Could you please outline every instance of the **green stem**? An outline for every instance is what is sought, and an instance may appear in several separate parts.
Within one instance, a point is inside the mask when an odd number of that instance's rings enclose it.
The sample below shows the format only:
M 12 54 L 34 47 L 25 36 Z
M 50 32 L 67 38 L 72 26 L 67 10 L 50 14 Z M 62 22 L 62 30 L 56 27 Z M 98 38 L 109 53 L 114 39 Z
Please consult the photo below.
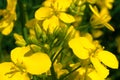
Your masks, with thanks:
M 60 54 L 63 49 L 64 48 L 60 47 L 57 52 L 56 52 L 52 58 L 52 65 L 54 63 L 57 58 Z
M 52 78 L 51 76 L 52 80 L 58 80 L 57 77 L 56 73 L 55 72 L 53 64 L 51 68 L 50 71 L 51 69 L 51 71 L 52 76 L 51 74 Z
M 33 80 L 38 80 L 37 77 L 38 76 L 33 75 Z
M 81 67 L 81 65 L 79 66 L 70 72 L 64 76 L 60 78 L 60 80 L 64 80 L 66 78 L 75 71 Z
M 23 0 L 18 0 L 18 4 L 20 13 L 20 19 L 22 27 L 22 34 L 25 40 L 28 41 L 28 36 L 27 32 L 28 32 L 26 27 L 25 26 L 25 25 L 28 20 L 28 16 L 26 10 L 26 4 L 21 1 Z
M 57 52 L 53 55 L 52 60 L 52 66 L 50 70 L 51 70 L 52 78 L 52 80 L 58 80 L 57 77 L 56 72 L 55 74 L 54 66 L 53 65 L 55 61 L 60 54 L 63 48 L 61 47 L 60 47 Z
M 0 32 L 0 62 L 2 62 L 3 55 L 2 50 L 2 40 L 3 36 Z
M 85 71 L 84 80 L 88 80 L 86 79 L 88 70 L 88 66 L 86 66 Z

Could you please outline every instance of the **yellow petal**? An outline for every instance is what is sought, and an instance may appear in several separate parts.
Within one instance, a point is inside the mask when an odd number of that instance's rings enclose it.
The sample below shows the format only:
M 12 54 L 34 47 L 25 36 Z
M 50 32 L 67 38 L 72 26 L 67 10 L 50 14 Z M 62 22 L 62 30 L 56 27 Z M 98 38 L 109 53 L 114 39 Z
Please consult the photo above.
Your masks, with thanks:
M 42 7 L 38 9 L 35 13 L 35 18 L 38 20 L 44 20 L 46 18 L 50 17 L 51 14 L 52 16 L 52 9 L 47 7 Z
M 63 69 L 63 65 L 61 63 L 57 63 L 57 60 L 54 64 L 54 69 L 57 74 L 57 78 L 59 79 L 61 75 L 66 74 L 68 74 L 69 73 L 67 69 Z
M 47 0 L 43 2 L 43 5 L 46 7 L 51 7 L 54 1 L 55 0 Z
M 109 70 L 104 66 L 103 66 L 97 58 L 91 57 L 90 59 L 95 68 L 97 72 L 100 77 L 105 78 L 109 75 Z
M 100 18 L 100 16 L 97 11 L 96 9 L 95 11 L 96 7 L 94 8 L 93 9 L 92 5 L 89 5 L 90 8 L 93 13 L 99 18 Z
M 54 9 L 57 11 L 66 11 L 67 9 L 68 8 L 69 8 L 72 2 L 72 0 L 55 0 L 55 1 L 53 5 Z
M 112 3 L 115 1 L 113 0 L 105 0 L 105 4 L 108 9 L 112 9 Z
M 12 70 L 9 70 L 14 66 L 12 62 L 2 62 L 4 63 L 0 63 L 0 80 L 9 80 L 8 77 L 10 74 L 7 74 L 8 73 Z M 7 75 L 5 75 L 6 73 Z
M 26 71 L 32 74 L 34 74 L 38 75 L 46 72 L 50 69 L 51 65 L 51 61 L 48 55 L 44 53 L 38 52 L 31 55 L 32 56 L 24 57 L 23 65 L 24 64 L 26 68 Z
M 118 69 L 118 64 L 119 66 L 118 61 L 115 55 L 108 51 L 100 51 L 98 54 L 98 58 L 106 65 L 111 68 Z
M 12 11 L 10 12 L 14 13 L 16 8 L 17 0 L 7 0 L 7 10 Z
M 62 13 L 62 11 L 59 15 L 59 17 L 63 22 L 67 23 L 71 23 L 75 21 L 74 17 L 73 16 L 66 13 Z
M 70 26 L 67 31 L 67 34 L 65 35 L 70 35 L 70 38 L 72 38 L 76 35 L 74 34 L 78 31 L 73 27 L 75 26 Z
M 16 69 L 15 65 L 11 62 L 2 62 L 4 63 L 0 63 L 0 80 L 30 80 L 30 79 L 26 73 L 18 72 L 20 71 Z
M 15 63 L 20 63 L 20 65 L 23 61 L 24 54 L 28 52 L 29 50 L 30 52 L 30 47 L 17 47 L 11 51 L 11 60 Z
M 28 77 L 27 73 L 17 72 L 9 79 L 6 80 L 30 80 L 29 75 Z
M 102 8 L 100 12 L 100 17 L 102 21 L 102 23 L 109 22 L 111 19 L 111 17 L 107 8 Z
M 88 50 L 95 49 L 95 47 L 89 39 L 85 37 L 79 37 L 74 39 L 78 40 L 76 41 L 80 43 L 80 47 L 82 45 L 83 48 Z
M 68 44 L 69 44 L 70 48 L 72 48 L 73 51 L 75 55 L 81 59 L 87 59 L 89 57 L 89 52 L 88 49 L 86 47 L 90 45 L 88 44 L 87 43 L 89 43 L 89 42 L 87 42 L 86 38 L 83 38 L 83 37 L 76 37 L 76 38 L 70 40 Z M 84 43 L 86 43 L 84 44 Z M 86 44 L 86 45 L 85 44 Z
M 84 75 L 86 72 L 86 68 L 82 67 L 81 67 L 76 71 L 80 74 L 78 75 L 84 76 Z
M 0 22 L 0 29 L 7 27 L 9 24 L 7 21 L 4 21 Z
M 104 23 L 104 24 L 106 27 L 107 28 L 112 31 L 116 31 L 115 30 L 109 23 Z
M 13 63 L 11 62 L 2 62 L 4 63 L 0 63 L 0 75 L 3 74 L 4 74 L 10 71 L 10 69 L 13 65 Z
M 59 19 L 55 16 L 50 17 L 52 18 L 46 19 L 43 23 L 43 28 L 46 32 L 48 29 L 50 33 L 54 33 L 53 32 L 58 26 L 59 28 Z
M 7 27 L 2 30 L 2 34 L 7 35 L 11 34 L 9 33 L 12 32 L 14 24 L 12 21 Z
M 90 77 L 90 80 L 105 80 L 105 79 L 100 77 L 94 69 L 93 72 L 92 70 L 89 74 L 88 72 L 88 76 Z
M 90 41 L 88 42 L 91 42 L 92 44 L 93 39 L 92 35 L 90 33 L 86 33 L 82 35 Z

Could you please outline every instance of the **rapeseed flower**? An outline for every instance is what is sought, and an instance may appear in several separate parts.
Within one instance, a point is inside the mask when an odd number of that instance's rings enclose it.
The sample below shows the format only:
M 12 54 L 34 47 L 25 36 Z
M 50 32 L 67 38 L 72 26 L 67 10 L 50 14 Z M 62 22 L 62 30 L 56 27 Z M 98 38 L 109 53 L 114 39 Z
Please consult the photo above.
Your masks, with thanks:
M 78 72 L 79 76 L 78 74 L 79 77 L 80 75 L 79 80 L 105 80 L 105 79 L 100 77 L 99 74 L 94 70 L 96 69 L 91 68 L 87 68 L 87 71 L 85 67 L 83 67 L 79 68 L 76 72 Z
M 79 68 L 73 73 L 72 74 L 71 76 L 74 76 L 74 80 L 106 80 L 104 78 L 100 77 L 96 70 L 90 66 L 82 66 Z M 69 65 L 73 68 L 79 67 L 77 66 L 81 64 L 79 63 L 75 63 L 77 64 L 71 64 Z M 70 78 L 69 80 L 71 80 Z M 76 75 L 76 73 L 77 73 L 77 74 Z M 67 80 L 67 79 L 66 78 L 66 80 Z
M 98 7 L 104 8 L 105 7 L 109 9 L 112 9 L 112 3 L 115 1 L 113 0 L 97 0 L 96 4 L 100 6 Z
M 118 61 L 114 54 L 111 53 L 111 52 L 104 50 L 103 49 L 98 42 L 89 40 L 88 38 L 84 37 L 76 37 L 72 39 L 71 39 L 68 44 L 69 44 L 70 48 L 72 49 L 74 54 L 79 58 L 83 60 L 84 60 L 88 61 L 89 59 L 88 65 L 90 63 L 92 63 L 94 68 L 95 68 L 95 70 L 100 77 L 104 79 L 105 78 L 109 75 L 109 70 L 104 66 L 107 66 L 111 68 L 116 69 L 118 68 Z
M 23 47 L 18 47 L 12 50 L 11 53 L 11 58 L 12 62 L 4 62 L 0 64 L 0 76 L 1 80 L 17 80 L 15 79 L 19 80 L 17 79 L 22 80 L 30 80 L 29 75 L 28 77 L 28 73 L 34 75 L 39 75 L 46 72 L 50 69 L 51 65 L 51 61 L 48 55 L 44 53 L 40 52 L 35 52 L 35 54 L 32 50 L 31 52 L 32 44 L 31 46 Z
M 27 73 L 25 73 L 19 70 L 14 64 L 15 63 L 9 62 L 2 62 L 4 63 L 0 63 L 0 80 L 30 80 L 30 79 Z
M 112 31 L 115 31 L 113 27 L 108 23 L 111 19 L 111 17 L 109 13 L 107 8 L 102 8 L 99 14 L 97 7 L 92 7 L 92 5 L 89 5 L 90 8 L 93 13 L 93 16 L 92 16 L 90 21 L 91 25 L 95 28 L 101 28 L 105 26 L 107 28 Z
M 48 29 L 50 32 L 51 34 L 54 30 L 55 29 L 60 26 L 60 22 L 58 21 L 63 21 L 65 23 L 71 23 L 75 21 L 74 17 L 71 15 L 66 13 L 66 11 L 70 6 L 72 2 L 72 0 L 47 0 L 44 2 L 44 6 L 39 8 L 35 13 L 35 18 L 38 20 L 43 20 L 43 25 L 42 23 L 43 29 L 47 31 Z M 50 4 L 47 4 L 48 3 Z
M 16 14 L 15 10 L 16 8 L 17 0 L 7 0 L 7 5 L 6 9 L 0 10 L 0 16 L 4 17 L 0 20 L 0 32 L 4 35 L 9 35 L 13 29 L 14 23 L 14 22 L 16 19 Z

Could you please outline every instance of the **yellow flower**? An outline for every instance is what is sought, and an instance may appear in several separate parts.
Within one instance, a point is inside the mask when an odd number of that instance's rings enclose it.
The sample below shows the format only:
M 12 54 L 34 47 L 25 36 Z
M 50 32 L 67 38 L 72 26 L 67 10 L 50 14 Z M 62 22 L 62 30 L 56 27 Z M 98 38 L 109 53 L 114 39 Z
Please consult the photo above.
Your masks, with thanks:
M 89 55 L 89 53 L 90 51 L 95 49 L 95 47 L 89 40 L 84 37 L 76 37 L 72 39 L 69 41 L 69 43 L 70 49 L 71 47 L 75 55 L 81 59 L 85 59 L 89 58 L 90 53 Z
M 103 65 L 101 63 L 98 59 L 99 58 L 93 57 L 90 58 L 90 59 L 92 63 L 95 68 L 96 71 L 101 78 L 106 78 L 109 74 L 109 70 Z M 106 58 L 106 60 L 107 60 L 107 59 Z M 108 60 L 108 62 L 109 62 L 109 61 Z
M 49 70 L 49 69 L 51 65 L 51 61 L 48 55 L 44 53 L 40 52 L 36 52 L 30 55 L 29 55 L 30 51 L 29 53 L 31 47 L 29 46 L 25 47 L 18 47 L 12 50 L 11 53 L 11 58 L 14 63 L 22 66 L 26 68 L 24 69 L 29 73 L 39 75 L 37 74 L 41 74 Z M 28 55 L 30 56 L 25 56 L 28 52 Z M 38 63 L 39 62 L 41 63 Z
M 75 71 L 75 72 L 79 73 L 75 75 L 74 79 L 76 80 L 105 80 L 105 78 L 100 77 L 100 76 L 97 71 L 93 68 L 89 67 L 81 67 Z M 76 65 L 76 64 L 75 63 L 75 65 Z M 79 79 L 77 79 L 77 78 L 78 78 Z
M 32 47 L 34 46 L 29 47 L 31 46 L 26 46 L 28 47 L 18 47 L 12 50 L 11 53 L 11 58 L 12 62 L 5 62 L 0 64 L 0 76 L 1 80 L 17 80 L 15 79 L 19 80 L 17 79 L 22 80 L 30 80 L 27 74 L 29 73 L 30 74 L 35 75 L 39 75 L 46 72 L 50 69 L 51 65 L 51 61 L 48 55 L 44 53 L 40 52 L 35 52 L 35 54 L 32 50 L 31 52 L 31 47 Z
M 90 80 L 88 79 L 93 80 L 105 80 L 105 78 L 102 78 L 95 69 L 91 68 L 88 68 L 87 71 L 85 67 L 82 67 L 77 70 L 78 71 L 80 76 L 81 76 L 81 80 L 85 80 L 83 79 Z
M 16 19 L 16 13 L 15 12 L 17 0 L 7 0 L 7 8 L 3 10 L 0 10 L 0 16 L 4 17 L 0 20 L 0 30 L 3 35 L 9 35 L 12 30 L 13 30 L 14 22 Z
M 99 76 L 99 75 L 95 70 L 91 70 L 87 75 L 91 80 L 104 80 L 106 79 Z
M 115 31 L 113 27 L 108 23 L 110 21 L 111 17 L 109 13 L 107 8 L 102 8 L 99 14 L 97 7 L 92 7 L 92 5 L 89 5 L 90 8 L 93 13 L 94 13 L 93 16 L 92 16 L 90 21 L 92 26 L 96 28 L 100 28 L 105 26 L 107 28 L 112 31 Z
M 16 67 L 12 62 L 2 62 L 4 63 L 0 63 L 0 80 L 30 80 L 30 79 L 27 74 L 28 73 L 24 73 L 22 72 L 17 68 Z
M 58 27 L 59 27 L 60 24 L 59 21 L 62 21 L 66 23 L 71 23 L 75 21 L 74 17 L 72 15 L 65 13 L 68 8 L 70 5 L 72 1 L 73 0 L 54 0 L 56 1 L 50 0 L 46 0 L 44 3 L 44 7 L 40 7 L 35 13 L 35 18 L 38 20 L 44 20 L 43 23 L 43 28 L 46 30 L 50 29 L 49 30 L 51 34 L 54 30 L 55 29 Z M 48 5 L 46 4 L 49 3 Z
M 107 66 L 111 68 L 116 69 L 118 68 L 118 61 L 116 57 L 110 52 L 102 49 L 100 45 L 99 44 L 92 41 L 88 41 L 90 40 L 85 37 L 76 37 L 72 39 L 71 39 L 68 44 L 69 44 L 70 47 L 73 51 L 75 55 L 81 59 L 86 60 L 90 59 L 90 61 L 93 65 L 97 73 L 101 78 L 106 78 L 109 74 L 109 70 L 104 66 Z M 102 62 L 103 64 L 100 63 Z
M 97 0 L 97 4 L 102 8 L 105 7 L 109 9 L 112 9 L 112 3 L 115 1 L 113 0 Z
M 104 50 L 97 53 L 98 56 L 97 56 L 99 60 L 107 66 L 111 68 L 117 69 L 118 67 L 118 61 L 115 55 L 114 56 L 111 52 Z M 106 58 L 107 55 L 107 60 Z

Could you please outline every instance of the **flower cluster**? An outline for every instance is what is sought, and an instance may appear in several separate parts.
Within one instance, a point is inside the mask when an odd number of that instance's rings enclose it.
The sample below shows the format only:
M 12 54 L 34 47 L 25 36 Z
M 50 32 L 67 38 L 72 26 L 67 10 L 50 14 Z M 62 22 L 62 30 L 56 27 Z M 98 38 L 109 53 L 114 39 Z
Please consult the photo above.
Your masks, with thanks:
M 29 18 L 29 14 L 27 14 L 27 9 L 28 7 L 34 4 L 30 4 L 25 1 L 19 0 L 7 0 L 7 8 L 3 10 L 0 10 L 0 16 L 3 16 L 0 20 L 0 32 L 1 32 L 0 36 L 3 35 L 8 35 L 9 37 L 10 32 L 14 39 L 14 41 L 16 45 L 10 52 L 10 60 L 6 62 L 6 61 L 0 63 L 0 80 L 104 80 L 108 77 L 109 73 L 110 75 L 109 68 L 116 69 L 118 69 L 119 65 L 119 62 L 116 56 L 111 52 L 101 45 L 99 40 L 96 40 L 102 36 L 104 32 L 99 28 L 106 28 L 112 31 L 116 31 L 115 30 L 109 23 L 112 17 L 111 16 L 109 10 L 113 8 L 112 7 L 113 0 L 57 0 L 45 0 L 38 8 L 38 4 L 36 10 L 36 6 L 32 8 L 35 11 L 33 16 Z M 15 24 L 19 27 L 16 30 L 11 33 Z M 18 9 L 18 14 L 16 14 L 16 4 L 21 9 Z M 14 24 L 17 16 L 18 18 L 18 23 Z M 0 53 L 0 55 L 3 48 L 0 47 Z M 19 19 L 22 19 L 20 20 L 21 24 L 19 23 Z M 2 42 L 0 40 L 0 46 Z M 26 12 L 21 12 L 21 11 L 25 11 Z
M 35 18 L 38 20 L 43 20 L 43 24 L 42 24 L 44 29 L 47 31 L 48 28 L 51 33 L 55 30 L 53 29 L 55 29 L 60 26 L 61 26 L 60 23 L 61 21 L 65 23 L 71 23 L 75 21 L 74 17 L 71 15 L 66 13 L 67 10 L 70 6 L 72 2 L 72 0 L 66 0 L 64 3 L 64 0 L 46 0 L 43 5 L 43 7 L 40 7 L 35 13 Z
M 81 37 L 76 37 L 72 39 L 69 42 L 70 49 L 71 47 L 75 55 L 81 59 L 85 62 L 88 62 L 86 63 L 82 63 L 81 66 L 84 65 L 82 66 L 87 66 L 87 69 L 89 70 L 85 71 L 84 70 L 84 74 L 88 75 L 92 80 L 104 80 L 109 74 L 109 70 L 105 67 L 107 66 L 111 68 L 116 69 L 118 68 L 118 62 L 116 57 L 111 52 L 104 50 L 103 49 L 99 44 L 97 41 L 88 40 L 93 38 Z M 82 69 L 78 70 L 81 71 L 81 70 Z M 98 79 L 95 78 L 97 77 Z M 106 57 L 107 55 L 107 59 Z M 92 67 L 91 65 L 92 63 Z M 97 76 L 94 76 L 95 75 Z
M 16 8 L 17 0 L 7 0 L 7 5 L 6 9 L 1 10 L 0 8 L 0 16 L 2 16 L 2 19 L 0 19 L 0 32 L 4 35 L 9 35 L 12 31 L 14 26 L 14 22 L 16 19 L 16 14 L 15 10 Z
M 4 62 L 0 64 L 0 79 L 3 80 L 17 80 L 15 79 L 24 80 L 30 80 L 29 74 L 30 75 L 39 75 L 48 71 L 51 65 L 51 61 L 48 55 L 42 52 L 34 52 L 34 49 L 31 49 L 35 47 L 35 45 L 29 45 L 25 47 L 17 47 L 11 51 L 11 58 L 12 62 Z

